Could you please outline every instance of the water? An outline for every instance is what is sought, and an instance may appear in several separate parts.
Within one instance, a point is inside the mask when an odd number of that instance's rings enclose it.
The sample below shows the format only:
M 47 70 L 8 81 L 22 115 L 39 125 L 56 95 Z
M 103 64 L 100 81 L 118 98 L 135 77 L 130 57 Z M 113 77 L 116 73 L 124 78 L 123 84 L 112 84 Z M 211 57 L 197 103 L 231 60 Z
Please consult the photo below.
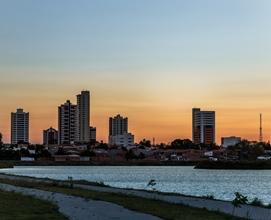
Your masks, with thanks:
M 271 171 L 267 170 L 262 170 L 258 171 L 252 170 L 196 170 L 191 167 L 166 167 L 162 166 L 154 167 L 108 166 L 78 166 L 55 166 L 43 167 L 35 166 L 31 167 L 27 166 L 25 167 L 16 167 L 12 169 L 4 169 L 0 170 L 3 173 L 37 177 L 46 178 L 44 177 L 60 180 L 67 180 L 69 175 L 76 180 L 85 180 L 97 182 L 103 182 L 108 185 L 116 187 L 140 189 L 151 189 L 147 187 L 148 182 L 152 179 L 156 180 L 157 184 L 154 188 L 159 191 L 179 193 L 187 195 L 202 196 L 213 195 L 216 199 L 229 200 L 233 200 L 235 192 L 240 192 L 244 195 L 248 196 L 251 200 L 256 197 L 260 199 L 265 203 L 271 203 Z

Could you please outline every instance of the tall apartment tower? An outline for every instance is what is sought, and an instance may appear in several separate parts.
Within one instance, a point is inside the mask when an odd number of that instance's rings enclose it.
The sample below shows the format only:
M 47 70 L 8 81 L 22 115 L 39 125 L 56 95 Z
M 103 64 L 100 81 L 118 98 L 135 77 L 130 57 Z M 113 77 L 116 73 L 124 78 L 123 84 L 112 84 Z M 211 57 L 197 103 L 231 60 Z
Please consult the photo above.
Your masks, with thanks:
M 51 127 L 48 129 L 43 131 L 43 144 L 47 146 L 52 145 L 57 145 L 58 143 L 58 131 L 55 129 Z
M 192 113 L 192 124 L 193 122 L 192 130 L 193 142 L 196 144 L 202 144 L 200 143 L 207 144 L 211 144 L 215 143 L 215 129 L 216 131 L 215 122 L 215 112 L 213 111 L 201 111 L 201 109 L 197 108 L 193 108 Z
M 88 91 L 82 91 L 81 94 L 77 95 L 77 117 L 76 124 L 77 122 L 76 131 L 76 141 L 82 143 L 89 143 L 90 141 L 90 96 L 90 92 Z
M 128 133 L 128 118 L 125 118 L 119 115 L 118 115 L 114 117 L 115 118 L 110 117 L 109 122 L 109 136 L 122 135 Z
M 76 116 L 77 106 L 72 104 L 68 99 L 65 103 L 58 107 L 58 144 L 62 145 L 63 144 L 72 144 L 75 142 L 76 138 Z
M 29 113 L 24 112 L 23 109 L 17 109 L 17 112 L 15 112 L 11 113 L 11 144 L 28 143 L 29 143 Z
M 118 115 L 113 118 L 109 118 L 109 145 L 112 146 L 119 146 L 126 147 L 134 145 L 134 135 L 130 133 L 128 133 L 128 118 L 125 118 L 119 115 Z

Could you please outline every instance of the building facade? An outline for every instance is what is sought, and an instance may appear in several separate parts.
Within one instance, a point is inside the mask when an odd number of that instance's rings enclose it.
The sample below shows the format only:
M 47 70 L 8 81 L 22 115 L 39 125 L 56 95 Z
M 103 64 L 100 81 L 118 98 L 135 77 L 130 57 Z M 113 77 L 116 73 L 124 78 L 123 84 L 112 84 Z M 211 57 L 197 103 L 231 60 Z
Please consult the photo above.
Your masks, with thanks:
M 77 110 L 77 106 L 72 104 L 68 99 L 65 103 L 58 107 L 58 144 L 62 145 L 63 144 L 73 144 L 76 140 L 76 120 L 77 116 L 76 112 Z
M 231 146 L 235 146 L 235 145 L 240 143 L 241 141 L 241 137 L 238 137 L 233 136 L 229 137 L 222 137 L 221 140 L 222 147 L 227 148 Z
M 51 127 L 48 129 L 43 131 L 43 144 L 47 146 L 52 145 L 57 145 L 58 143 L 58 131 L 55 129 Z
M 213 111 L 201 111 L 201 109 L 197 108 L 193 108 L 192 113 L 192 138 L 194 143 L 197 144 L 207 144 L 205 145 L 213 144 L 215 143 L 216 127 L 215 112 Z
M 119 115 L 117 115 L 117 116 L 109 118 L 109 145 L 114 146 L 114 145 L 121 146 L 125 147 L 130 146 L 134 144 L 134 135 L 128 132 L 128 119 L 127 117 L 123 117 Z
M 29 143 L 29 113 L 23 111 L 23 109 L 17 109 L 17 111 L 11 113 L 11 144 Z
M 128 118 L 125 118 L 119 115 L 118 115 L 114 117 L 110 117 L 109 122 L 109 136 L 122 135 L 126 133 L 128 133 Z
M 134 135 L 130 133 L 124 133 L 126 134 L 111 136 L 109 138 L 109 142 L 111 146 L 117 146 L 126 147 L 133 146 L 134 144 Z
M 97 131 L 96 132 L 96 127 L 89 127 L 90 137 L 90 143 L 95 144 L 97 139 L 96 135 Z
M 90 92 L 88 91 L 82 91 L 81 94 L 77 95 L 77 117 L 76 124 L 77 122 L 76 129 L 76 142 L 83 143 L 89 143 L 90 141 L 90 134 L 89 130 L 90 124 Z

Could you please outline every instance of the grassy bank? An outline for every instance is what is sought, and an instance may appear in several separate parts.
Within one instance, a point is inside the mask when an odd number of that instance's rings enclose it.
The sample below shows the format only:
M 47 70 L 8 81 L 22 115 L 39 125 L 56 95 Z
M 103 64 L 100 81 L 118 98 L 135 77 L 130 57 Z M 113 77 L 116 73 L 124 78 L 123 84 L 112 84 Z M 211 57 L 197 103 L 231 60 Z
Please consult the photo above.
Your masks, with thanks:
M 119 194 L 114 193 L 100 192 L 94 191 L 75 188 L 69 188 L 66 186 L 60 185 L 56 182 L 52 183 L 21 181 L 23 180 L 14 180 L 0 179 L 0 182 L 25 187 L 36 188 L 53 192 L 58 192 L 70 195 L 82 197 L 88 199 L 104 201 L 115 203 L 132 210 L 157 216 L 163 219 L 174 220 L 201 220 L 199 219 L 219 220 L 219 219 L 223 220 L 240 219 L 217 212 L 212 212 L 202 209 L 193 208 L 181 205 L 176 205 L 154 200 L 146 199 L 133 196 L 127 196 Z
M 37 219 L 42 220 L 63 220 L 68 219 L 62 215 L 58 211 L 58 207 L 48 202 L 44 202 L 44 201 L 27 196 L 24 196 L 20 194 L 10 192 L 6 192 L 0 191 L 0 220 L 33 220 Z
M 219 169 L 232 170 L 236 169 L 241 170 L 267 170 L 271 169 L 271 161 L 202 161 L 197 164 L 195 168 L 198 169 Z

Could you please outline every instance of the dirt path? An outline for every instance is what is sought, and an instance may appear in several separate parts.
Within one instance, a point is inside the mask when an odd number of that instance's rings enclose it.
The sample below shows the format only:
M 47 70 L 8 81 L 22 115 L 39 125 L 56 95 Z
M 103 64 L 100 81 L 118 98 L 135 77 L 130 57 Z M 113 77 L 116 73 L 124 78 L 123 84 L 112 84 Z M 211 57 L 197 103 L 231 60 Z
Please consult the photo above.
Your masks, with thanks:
M 60 212 L 66 216 L 71 220 L 125 220 L 129 219 L 130 220 L 159 220 L 159 218 L 153 216 L 132 211 L 115 204 L 106 202 L 89 200 L 78 197 L 65 195 L 60 193 L 54 193 L 46 191 L 36 189 L 20 187 L 6 184 L 0 184 L 0 190 L 20 193 L 44 200 L 52 202 L 58 205 Z
M 160 194 L 156 192 L 151 192 L 136 190 L 121 189 L 117 188 L 105 187 L 93 186 L 87 185 L 75 184 L 75 187 L 96 191 L 118 193 L 126 195 L 131 195 L 149 199 L 164 201 L 169 203 L 186 205 L 191 207 L 200 208 L 205 208 L 210 211 L 217 211 L 231 215 L 233 214 L 233 210 L 234 208 L 231 202 L 207 199 L 192 197 L 177 195 L 170 195 Z M 240 208 L 236 208 L 234 211 L 234 216 L 248 219 L 259 220 L 271 220 L 271 209 L 264 208 L 248 205 L 244 205 Z

